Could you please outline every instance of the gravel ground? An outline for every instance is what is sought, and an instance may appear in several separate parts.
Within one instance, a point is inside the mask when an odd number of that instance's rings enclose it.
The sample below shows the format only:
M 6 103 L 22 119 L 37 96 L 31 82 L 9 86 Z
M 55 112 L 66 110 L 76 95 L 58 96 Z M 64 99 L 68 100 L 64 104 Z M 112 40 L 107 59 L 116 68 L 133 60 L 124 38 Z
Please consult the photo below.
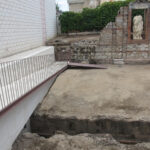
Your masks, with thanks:
M 16 142 L 13 147 L 12 150 L 150 150 L 150 143 L 142 143 L 134 145 L 124 145 L 119 143 L 115 140 L 114 140 L 112 136 L 108 134 L 103 135 L 97 134 L 98 135 L 86 134 L 82 134 L 74 136 L 70 136 L 65 134 L 57 134 L 50 138 L 46 139 L 35 134 L 27 133 L 26 133 L 20 137 Z

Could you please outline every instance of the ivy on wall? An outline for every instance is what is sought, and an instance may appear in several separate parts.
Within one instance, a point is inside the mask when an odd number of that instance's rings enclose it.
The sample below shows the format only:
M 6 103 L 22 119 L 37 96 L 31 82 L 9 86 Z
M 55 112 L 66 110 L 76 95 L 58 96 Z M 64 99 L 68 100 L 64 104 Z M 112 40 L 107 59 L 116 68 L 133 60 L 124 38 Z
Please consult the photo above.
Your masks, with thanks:
M 93 31 L 97 31 L 101 30 L 110 22 L 114 22 L 120 7 L 127 6 L 131 1 L 135 1 L 133 0 L 126 0 L 126 1 L 108 2 L 106 2 L 94 9 L 86 8 L 80 13 L 70 12 L 64 12 L 60 17 L 61 29 L 62 33 L 76 32 Z

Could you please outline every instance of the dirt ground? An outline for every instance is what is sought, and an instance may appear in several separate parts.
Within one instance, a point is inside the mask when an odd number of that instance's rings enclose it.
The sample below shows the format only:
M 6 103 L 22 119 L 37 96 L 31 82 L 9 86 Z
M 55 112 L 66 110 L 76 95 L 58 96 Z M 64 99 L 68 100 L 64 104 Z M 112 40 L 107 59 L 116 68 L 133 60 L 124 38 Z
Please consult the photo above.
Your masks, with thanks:
M 99 36 L 101 35 L 97 34 L 95 35 L 83 35 L 69 36 L 59 36 L 52 39 L 48 42 L 49 44 L 49 42 L 52 43 L 55 41 L 61 41 L 70 43 L 83 40 L 95 40 L 93 39 L 98 40 L 99 40 Z
M 20 137 L 16 142 L 13 147 L 12 150 L 150 150 L 150 143 L 142 143 L 134 145 L 124 145 L 117 142 L 111 135 L 107 134 L 103 135 L 97 134 L 98 135 L 86 134 L 82 134 L 74 136 L 70 136 L 65 134 L 58 134 L 53 136 L 53 137 L 46 139 L 35 134 L 26 133 Z
M 102 70 L 95 69 L 91 70 L 68 70 L 59 76 L 55 83 L 41 105 L 36 112 L 39 115 L 45 114 L 51 116 L 71 117 L 75 117 L 81 119 L 93 119 L 97 116 L 101 116 L 119 118 L 125 118 L 131 120 L 145 120 L 149 121 L 150 119 L 150 73 L 150 65 L 143 65 L 131 66 L 125 65 L 121 67 L 117 66 L 109 65 L 107 70 L 100 69 Z
M 122 66 L 109 65 L 107 69 L 99 69 L 85 70 L 74 69 L 66 71 L 60 75 L 41 104 L 34 113 L 31 120 L 32 131 L 41 135 L 47 135 L 49 138 L 45 138 L 36 134 L 28 133 L 22 135 L 15 143 L 12 150 L 85 150 L 150 150 L 150 127 L 149 129 L 150 113 L 150 65 L 146 65 L 130 66 L 126 65 Z M 128 144 L 135 141 L 137 144 L 133 145 Z M 109 120 L 103 120 L 103 118 L 112 118 Z M 121 141 L 127 144 L 120 144 Z M 115 119 L 120 121 L 114 122 Z M 98 120 L 94 121 L 96 117 Z

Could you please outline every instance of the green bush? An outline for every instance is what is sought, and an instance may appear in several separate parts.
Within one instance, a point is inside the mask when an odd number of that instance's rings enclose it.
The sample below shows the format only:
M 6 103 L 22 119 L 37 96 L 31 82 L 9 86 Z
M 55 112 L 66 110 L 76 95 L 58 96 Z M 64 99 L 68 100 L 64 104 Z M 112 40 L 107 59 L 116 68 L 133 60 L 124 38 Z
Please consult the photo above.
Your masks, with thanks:
M 144 9 L 133 9 L 132 12 L 132 18 L 133 20 L 134 16 L 140 15 L 144 18 L 145 18 L 144 15 Z
M 108 2 L 106 2 L 94 9 L 86 8 L 80 13 L 70 12 L 64 12 L 60 17 L 61 29 L 62 33 L 75 32 L 92 31 L 98 31 L 102 29 L 110 22 L 114 22 L 119 9 L 121 8 L 119 7 L 127 6 L 132 0 L 126 0 L 126 1 Z

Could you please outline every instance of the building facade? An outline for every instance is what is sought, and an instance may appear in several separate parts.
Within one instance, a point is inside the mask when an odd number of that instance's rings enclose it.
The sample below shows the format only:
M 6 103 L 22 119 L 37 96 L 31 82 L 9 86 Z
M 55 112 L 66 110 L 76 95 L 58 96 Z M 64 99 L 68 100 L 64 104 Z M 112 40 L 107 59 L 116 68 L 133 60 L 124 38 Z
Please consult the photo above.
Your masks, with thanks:
M 114 1 L 119 1 L 117 0 L 68 0 L 69 6 L 69 10 L 75 12 L 80 12 L 84 9 L 82 8 L 95 8 L 99 5 L 105 2 Z
M 89 7 L 90 1 L 91 0 L 68 0 L 69 6 L 69 10 L 75 12 L 81 12 L 83 8 Z M 99 4 L 100 2 L 100 0 L 96 0 L 96 3 Z
M 45 42 L 56 35 L 56 9 L 55 0 L 12 0 L 1 0 L 0 3 L 0 58 L 2 58 L 13 55 L 17 53 L 23 52 L 31 49 L 36 48 L 45 44 Z

